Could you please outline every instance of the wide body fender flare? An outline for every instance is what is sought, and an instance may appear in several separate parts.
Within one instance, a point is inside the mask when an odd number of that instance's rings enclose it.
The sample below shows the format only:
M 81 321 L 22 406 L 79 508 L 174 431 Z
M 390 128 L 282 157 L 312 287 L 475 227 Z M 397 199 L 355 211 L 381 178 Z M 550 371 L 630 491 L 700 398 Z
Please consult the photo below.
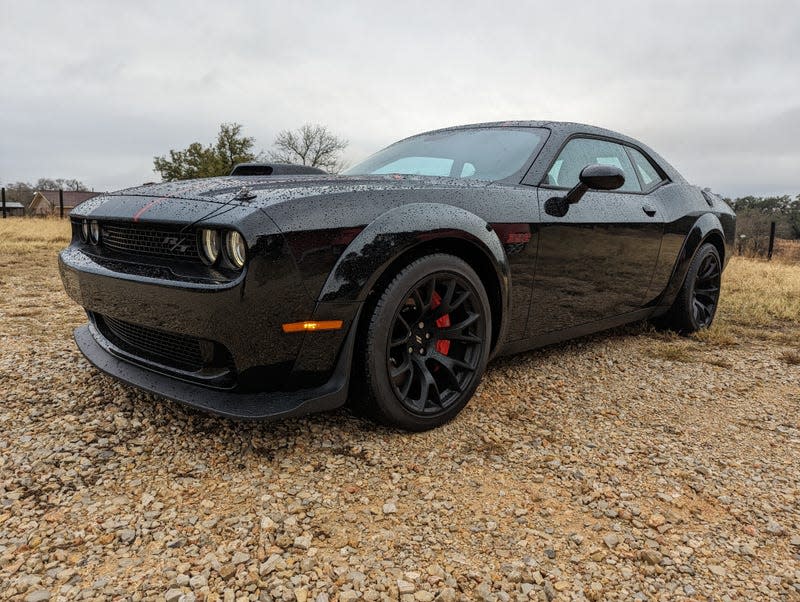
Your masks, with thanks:
M 468 245 L 481 253 L 491 267 L 500 295 L 501 319 L 495 340 L 501 342 L 505 327 L 505 320 L 509 313 L 510 294 L 509 289 L 511 285 L 509 263 L 502 245 L 490 224 L 475 214 L 454 206 L 436 203 L 413 203 L 400 206 L 383 213 L 359 233 L 338 260 L 321 289 L 318 300 L 320 306 L 330 307 L 330 304 L 362 304 L 382 276 L 405 255 L 413 253 L 415 249 L 440 248 L 446 252 L 448 245 Z
M 721 244 L 724 250 L 725 263 L 729 259 L 732 248 L 732 240 L 730 236 L 726 236 L 725 230 L 718 216 L 712 213 L 705 213 L 697 217 L 685 237 L 681 248 L 675 261 L 670 278 L 666 287 L 655 304 L 661 307 L 671 307 L 683 283 L 692 260 L 699 248 L 707 241 L 716 238 L 715 243 Z

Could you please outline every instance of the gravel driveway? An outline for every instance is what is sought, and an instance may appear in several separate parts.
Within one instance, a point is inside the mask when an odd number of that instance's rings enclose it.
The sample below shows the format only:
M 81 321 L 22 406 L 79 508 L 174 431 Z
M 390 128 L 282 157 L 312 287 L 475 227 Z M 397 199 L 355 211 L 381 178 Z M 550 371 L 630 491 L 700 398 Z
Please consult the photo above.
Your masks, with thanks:
M 494 362 L 475 398 L 456 421 L 431 433 L 411 435 L 377 427 L 344 411 L 274 424 L 238 423 L 197 413 L 117 383 L 92 368 L 77 351 L 69 334 L 85 318 L 61 291 L 51 250 L 28 253 L 24 270 L 7 262 L 0 271 L 0 392 L 0 599 L 332 600 L 800 600 L 800 367 L 790 361 L 800 328 L 784 327 L 778 340 L 755 337 L 726 345 L 671 338 L 638 326 Z

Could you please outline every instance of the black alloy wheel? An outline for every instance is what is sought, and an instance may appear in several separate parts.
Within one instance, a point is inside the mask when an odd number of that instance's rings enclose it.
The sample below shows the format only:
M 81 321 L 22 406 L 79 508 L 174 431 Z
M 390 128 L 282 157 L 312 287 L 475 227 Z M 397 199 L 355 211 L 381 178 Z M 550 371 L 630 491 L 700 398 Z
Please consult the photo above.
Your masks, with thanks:
M 721 275 L 721 267 L 719 261 L 719 256 L 715 253 L 708 253 L 703 258 L 698 267 L 692 292 L 692 302 L 693 322 L 697 325 L 697 329 L 707 328 L 713 320 L 716 311 L 720 293 Z
M 451 419 L 465 406 L 479 383 L 489 355 L 491 326 L 491 314 L 487 296 L 479 278 L 469 265 L 457 257 L 438 254 L 424 257 L 413 262 L 397 274 L 378 301 L 366 329 L 366 339 L 362 354 L 364 385 L 362 405 L 379 421 L 409 430 L 419 431 L 435 427 Z
M 685 334 L 689 334 L 711 326 L 717 310 L 720 293 L 722 265 L 718 249 L 712 244 L 706 243 L 699 248 L 690 264 L 683 283 L 670 310 L 664 315 L 654 320 L 655 326 L 664 327 Z

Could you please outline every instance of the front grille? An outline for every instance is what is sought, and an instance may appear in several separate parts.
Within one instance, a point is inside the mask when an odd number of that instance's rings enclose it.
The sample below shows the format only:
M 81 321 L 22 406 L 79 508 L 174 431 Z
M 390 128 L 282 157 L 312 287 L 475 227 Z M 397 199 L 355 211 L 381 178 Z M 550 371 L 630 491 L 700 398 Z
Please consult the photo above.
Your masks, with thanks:
M 106 248 L 122 253 L 182 259 L 190 261 L 201 261 L 197 245 L 195 229 L 170 228 L 166 226 L 151 227 L 147 225 L 106 223 L 102 225 L 102 243 Z
M 202 370 L 205 364 L 204 359 L 203 346 L 209 346 L 214 344 L 194 337 L 168 332 L 134 324 L 106 316 L 99 316 L 98 325 L 105 336 L 124 351 L 158 363 L 183 370 L 195 372 Z M 213 346 L 210 354 L 207 348 L 205 356 L 209 358 L 213 353 Z

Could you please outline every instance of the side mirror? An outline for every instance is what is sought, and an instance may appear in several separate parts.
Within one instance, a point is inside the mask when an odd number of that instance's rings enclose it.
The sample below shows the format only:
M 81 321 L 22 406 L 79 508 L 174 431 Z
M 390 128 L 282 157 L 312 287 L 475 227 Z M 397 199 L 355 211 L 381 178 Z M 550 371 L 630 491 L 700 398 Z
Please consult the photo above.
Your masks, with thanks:
M 545 212 L 556 217 L 563 217 L 568 211 L 570 205 L 579 202 L 583 195 L 590 189 L 601 190 L 614 190 L 619 188 L 625 183 L 625 178 L 621 169 L 612 165 L 592 164 L 583 168 L 579 176 L 579 183 L 570 190 L 565 197 L 554 197 L 545 202 Z

